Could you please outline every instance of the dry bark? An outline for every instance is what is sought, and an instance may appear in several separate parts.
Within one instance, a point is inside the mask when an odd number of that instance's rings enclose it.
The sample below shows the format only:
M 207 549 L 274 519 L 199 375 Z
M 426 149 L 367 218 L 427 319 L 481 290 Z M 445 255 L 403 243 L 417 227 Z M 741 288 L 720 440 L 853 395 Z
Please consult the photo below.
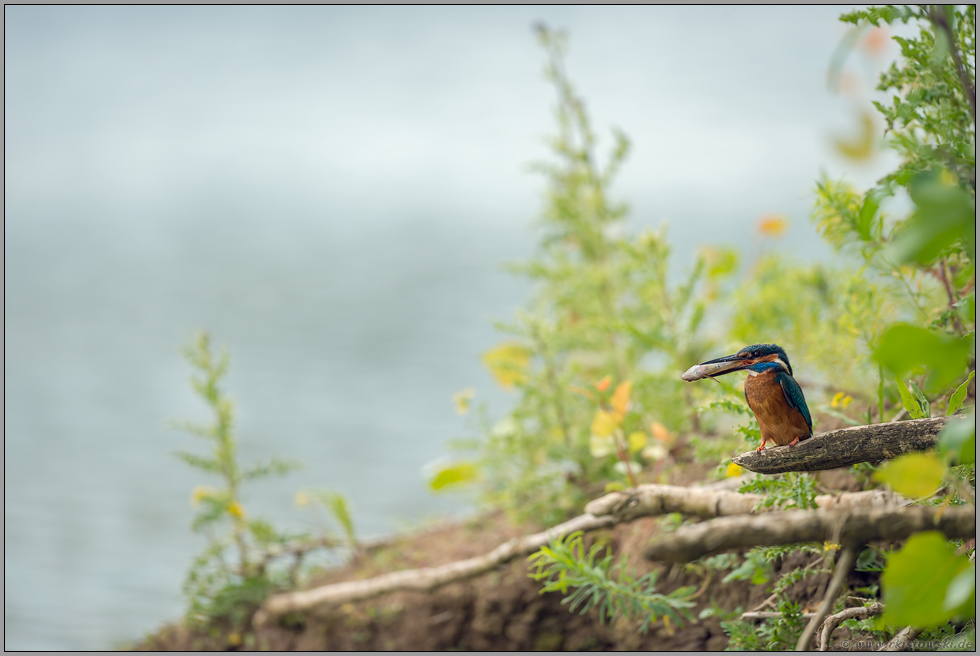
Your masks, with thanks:
M 853 566 L 856 559 L 856 549 L 853 542 L 844 547 L 837 562 L 832 579 L 828 586 L 822 604 L 804 629 L 797 643 L 796 651 L 807 651 L 811 640 L 822 623 L 832 609 L 840 588 Z
M 693 526 L 683 527 L 651 544 L 646 551 L 646 556 L 653 561 L 683 562 L 692 561 L 709 554 L 733 548 L 779 545 L 828 540 L 844 544 L 862 543 L 875 540 L 900 540 L 920 531 L 939 530 L 951 538 L 975 538 L 975 507 L 911 507 L 897 507 L 802 510 L 775 512 L 752 516 L 740 516 L 714 519 Z
M 725 516 L 748 514 L 776 510 L 772 508 L 761 508 L 756 511 L 756 506 L 766 498 L 762 494 L 741 494 L 733 491 L 715 490 L 704 488 L 648 484 L 627 490 L 608 494 L 587 504 L 586 513 L 596 516 L 614 515 L 619 521 L 628 521 L 643 516 L 679 513 L 706 519 Z M 904 503 L 903 498 L 884 490 L 868 491 L 835 495 L 820 495 L 814 500 L 819 508 L 879 507 Z
M 270 618 L 291 612 L 305 610 L 324 604 L 335 604 L 365 599 L 396 590 L 428 591 L 451 582 L 472 577 L 490 570 L 517 557 L 529 554 L 548 544 L 552 538 L 563 536 L 578 531 L 590 531 L 615 525 L 619 521 L 612 516 L 598 517 L 585 514 L 539 533 L 509 540 L 487 554 L 441 566 L 398 571 L 363 580 L 339 583 L 301 591 L 272 595 L 255 617 L 256 626 L 264 623 Z
M 878 601 L 865 607 L 848 608 L 838 613 L 828 616 L 822 625 L 819 646 L 819 651 L 828 651 L 833 631 L 845 620 L 858 618 L 863 619 L 881 614 L 884 610 L 884 605 Z
M 923 628 L 911 626 L 907 626 L 898 633 L 894 638 L 877 651 L 907 651 L 913 642 L 923 630 Z
M 863 462 L 877 462 L 907 453 L 933 449 L 946 420 L 942 417 L 852 427 L 818 434 L 794 446 L 769 447 L 760 452 L 750 451 L 735 457 L 732 461 L 751 472 L 771 474 L 793 471 L 813 471 L 833 469 Z

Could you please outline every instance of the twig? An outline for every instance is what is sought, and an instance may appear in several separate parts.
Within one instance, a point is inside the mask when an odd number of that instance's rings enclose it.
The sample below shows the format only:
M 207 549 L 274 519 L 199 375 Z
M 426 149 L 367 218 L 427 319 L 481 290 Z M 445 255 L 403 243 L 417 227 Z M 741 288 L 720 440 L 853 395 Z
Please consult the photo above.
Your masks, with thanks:
M 771 447 L 760 452 L 752 451 L 736 456 L 732 461 L 744 468 L 757 473 L 771 474 L 792 471 L 814 471 L 838 468 L 862 462 L 876 462 L 908 453 L 933 449 L 947 418 L 933 418 L 846 428 L 816 435 L 794 446 Z
M 822 603 L 816 614 L 812 617 L 802 633 L 796 646 L 796 651 L 806 651 L 812 638 L 823 621 L 832 609 L 838 593 L 856 558 L 856 550 L 854 544 L 850 543 L 843 548 L 832 578 L 827 589 Z
M 755 612 L 759 611 L 767 606 L 774 606 L 779 597 L 779 592 L 773 594 L 749 612 Z M 745 614 L 743 612 L 743 619 Z
M 863 619 L 881 614 L 884 609 L 884 605 L 879 602 L 875 602 L 865 607 L 849 608 L 833 615 L 829 615 L 823 623 L 820 638 L 819 647 L 819 651 L 828 651 L 833 631 L 845 620 L 859 618 Z
M 782 617 L 785 613 L 770 611 L 749 611 L 741 614 L 740 619 L 742 620 L 771 619 Z M 817 613 L 807 612 L 800 615 L 804 619 L 810 619 Z
M 690 526 L 682 527 L 652 543 L 645 551 L 646 557 L 653 561 L 688 562 L 709 554 L 735 548 L 817 542 L 831 539 L 842 544 L 905 539 L 915 533 L 928 530 L 939 530 L 951 538 L 971 538 L 975 536 L 975 508 L 971 506 L 947 507 L 940 515 L 935 507 L 898 507 L 802 510 L 774 512 L 757 515 L 718 518 Z
M 320 548 L 336 548 L 342 545 L 335 539 L 327 537 L 322 538 L 290 545 L 283 545 L 275 546 L 266 551 L 262 556 L 261 562 L 264 566 L 271 560 L 290 555 L 299 556 L 305 555 L 308 552 Z
M 922 628 L 907 626 L 898 633 L 894 638 L 877 651 L 903 651 L 907 650 L 911 643 L 923 630 Z
M 767 606 L 775 606 L 775 602 L 779 599 L 780 592 L 777 591 L 761 603 L 754 608 L 750 612 L 760 611 Z M 812 562 L 804 566 L 803 570 L 807 570 L 815 566 L 825 559 L 822 556 Z

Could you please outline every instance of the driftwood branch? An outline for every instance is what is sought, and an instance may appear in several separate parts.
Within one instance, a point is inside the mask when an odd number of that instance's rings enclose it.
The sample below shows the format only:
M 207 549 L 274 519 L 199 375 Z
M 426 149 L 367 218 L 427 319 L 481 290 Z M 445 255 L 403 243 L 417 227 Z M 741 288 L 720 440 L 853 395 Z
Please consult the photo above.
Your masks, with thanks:
M 660 515 L 678 513 L 706 519 L 725 516 L 739 515 L 778 510 L 774 508 L 754 508 L 767 497 L 760 494 L 742 494 L 732 491 L 693 487 L 647 484 L 629 490 L 610 493 L 587 504 L 585 511 L 594 516 L 613 515 L 620 521 L 630 521 L 642 516 Z M 819 508 L 863 508 L 899 505 L 905 502 L 901 497 L 885 490 L 868 491 L 835 495 L 819 495 L 814 499 Z
M 908 650 L 912 643 L 922 632 L 923 628 L 911 626 L 907 626 L 898 633 L 894 638 L 877 651 L 904 651 Z
M 843 548 L 821 605 L 816 613 L 804 629 L 797 643 L 796 651 L 807 651 L 810 641 L 832 608 L 843 583 L 854 564 L 856 557 L 856 549 L 853 543 Z
M 641 485 L 636 489 L 608 494 L 590 503 L 585 514 L 540 533 L 511 540 L 502 544 L 488 554 L 442 566 L 398 571 L 363 580 L 338 583 L 302 591 L 272 595 L 256 616 L 255 622 L 260 625 L 270 618 L 290 612 L 307 610 L 320 605 L 337 604 L 364 599 L 399 590 L 428 591 L 449 583 L 479 575 L 517 557 L 529 554 L 548 544 L 552 538 L 566 535 L 575 531 L 590 531 L 630 521 L 639 517 L 677 512 L 706 518 L 750 513 L 763 496 L 739 494 L 730 490 L 662 485 Z M 826 508 L 876 507 L 903 503 L 902 498 L 889 492 L 877 490 L 837 495 L 821 495 L 816 498 L 817 505 Z
M 864 619 L 881 614 L 884 610 L 884 605 L 879 602 L 875 602 L 865 607 L 849 608 L 827 617 L 822 626 L 819 645 L 819 651 L 828 651 L 833 631 L 844 621 L 850 619 Z
M 656 561 L 681 562 L 692 561 L 709 554 L 734 548 L 778 545 L 830 540 L 841 543 L 861 543 L 877 540 L 900 540 L 920 531 L 939 530 L 951 538 L 975 538 L 975 507 L 945 507 L 901 507 L 802 510 L 775 512 L 752 516 L 739 516 L 714 519 L 693 526 L 683 527 L 651 544 L 646 551 L 647 558 Z
M 794 446 L 769 447 L 760 452 L 751 451 L 735 457 L 732 461 L 751 472 L 771 474 L 793 471 L 814 471 L 838 468 L 864 462 L 877 462 L 907 453 L 933 449 L 947 418 L 934 418 L 858 426 L 818 434 Z
M 298 592 L 284 593 L 271 596 L 256 615 L 254 621 L 257 626 L 265 623 L 269 618 L 296 611 L 301 611 L 325 604 L 335 604 L 365 599 L 389 592 L 400 590 L 429 591 L 443 585 L 486 572 L 517 557 L 529 554 L 548 544 L 552 538 L 563 536 L 576 531 L 590 531 L 615 525 L 618 520 L 610 516 L 597 517 L 585 514 L 539 533 L 507 541 L 487 554 L 441 566 L 398 571 L 368 579 L 333 584 Z

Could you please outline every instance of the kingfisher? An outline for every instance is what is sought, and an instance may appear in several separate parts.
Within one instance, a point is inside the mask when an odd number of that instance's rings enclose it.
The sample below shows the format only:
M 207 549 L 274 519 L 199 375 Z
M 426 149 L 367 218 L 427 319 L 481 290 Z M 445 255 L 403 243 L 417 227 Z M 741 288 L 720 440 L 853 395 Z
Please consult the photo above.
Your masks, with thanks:
M 801 388 L 794 378 L 789 359 L 783 348 L 775 344 L 757 344 L 742 348 L 735 354 L 707 361 L 690 368 L 682 375 L 682 379 L 689 382 L 743 370 L 749 374 L 744 385 L 744 395 L 759 424 L 762 442 L 755 451 L 762 451 L 767 442 L 780 446 L 786 445 L 793 446 L 812 436 L 812 419 Z

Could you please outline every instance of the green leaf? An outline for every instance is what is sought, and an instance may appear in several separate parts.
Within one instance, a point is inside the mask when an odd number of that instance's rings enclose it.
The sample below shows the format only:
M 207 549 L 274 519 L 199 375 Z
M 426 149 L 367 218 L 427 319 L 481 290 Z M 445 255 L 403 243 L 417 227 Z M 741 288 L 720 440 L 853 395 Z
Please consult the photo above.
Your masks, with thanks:
M 945 609 L 944 605 L 950 585 L 959 574 L 968 568 L 969 560 L 964 556 L 957 554 L 939 531 L 928 531 L 911 536 L 901 550 L 890 555 L 887 566 L 882 576 L 883 599 L 885 606 L 884 622 L 892 626 L 934 627 L 945 622 L 955 615 L 954 611 Z
M 975 372 L 971 372 L 964 383 L 962 383 L 950 397 L 949 405 L 946 412 L 946 416 L 952 416 L 959 408 L 965 399 L 968 389 L 969 384 L 975 375 Z
M 471 463 L 465 462 L 461 462 L 441 470 L 435 474 L 429 483 L 431 489 L 436 490 L 440 490 L 448 486 L 465 484 L 471 482 L 477 478 L 477 468 Z
M 910 194 L 918 209 L 909 221 L 902 226 L 888 252 L 889 257 L 901 263 L 914 262 L 923 265 L 929 264 L 956 241 L 962 239 L 971 258 L 975 258 L 975 223 L 976 219 L 975 200 L 970 193 L 956 185 L 944 182 L 941 175 L 927 173 L 915 176 L 910 183 Z
M 257 542 L 262 545 L 269 545 L 281 540 L 281 538 L 270 523 L 264 520 L 256 519 L 248 522 L 248 526 L 250 531 Z
M 931 371 L 927 388 L 941 389 L 958 377 L 965 368 L 973 340 L 968 338 L 958 338 L 905 324 L 899 323 L 893 325 L 886 331 L 873 355 L 877 361 L 897 376 L 903 376 L 923 365 Z
M 873 220 L 879 208 L 879 199 L 875 193 L 869 192 L 865 197 L 861 207 L 856 225 L 857 230 L 861 237 L 865 241 L 871 241 L 872 237 L 871 228 Z
M 970 563 L 969 567 L 957 575 L 952 581 L 947 589 L 945 599 L 943 606 L 943 610 L 955 611 L 968 604 L 970 608 L 975 609 L 975 602 L 971 603 L 971 598 L 975 598 L 975 586 L 976 580 L 975 563 Z
M 873 571 L 883 571 L 885 564 L 877 550 L 869 548 L 865 548 L 856 559 L 855 570 L 860 572 Z
M 976 451 L 975 436 L 976 431 L 975 416 L 971 414 L 964 419 L 956 419 L 948 421 L 939 437 L 937 446 L 940 452 L 946 456 L 951 457 L 961 464 L 975 464 Z
M 905 384 L 900 378 L 896 378 L 897 383 L 900 395 L 902 399 L 904 407 L 912 419 L 919 419 L 925 416 L 921 409 L 917 400 L 909 390 Z
M 291 471 L 301 469 L 303 464 L 295 461 L 287 461 L 276 458 L 272 458 L 266 463 L 257 464 L 252 466 L 243 472 L 241 477 L 243 481 L 247 481 L 274 475 L 283 475 Z
M 174 455 L 189 465 L 213 473 L 221 473 L 221 467 L 217 460 L 213 458 L 203 457 L 187 451 L 177 451 Z
M 935 454 L 921 453 L 913 453 L 904 455 L 888 461 L 877 470 L 873 476 L 875 480 L 889 484 L 894 491 L 913 499 L 921 498 L 930 495 L 938 489 L 941 484 L 946 472 L 946 466 Z
M 931 405 L 924 393 L 921 390 L 915 383 L 916 382 L 910 380 L 909 384 L 912 392 L 916 398 L 922 411 L 923 416 L 926 418 L 931 418 Z
M 324 507 L 341 527 L 351 545 L 355 545 L 356 541 L 352 516 L 347 499 L 342 494 L 335 492 L 322 490 L 314 492 Z

